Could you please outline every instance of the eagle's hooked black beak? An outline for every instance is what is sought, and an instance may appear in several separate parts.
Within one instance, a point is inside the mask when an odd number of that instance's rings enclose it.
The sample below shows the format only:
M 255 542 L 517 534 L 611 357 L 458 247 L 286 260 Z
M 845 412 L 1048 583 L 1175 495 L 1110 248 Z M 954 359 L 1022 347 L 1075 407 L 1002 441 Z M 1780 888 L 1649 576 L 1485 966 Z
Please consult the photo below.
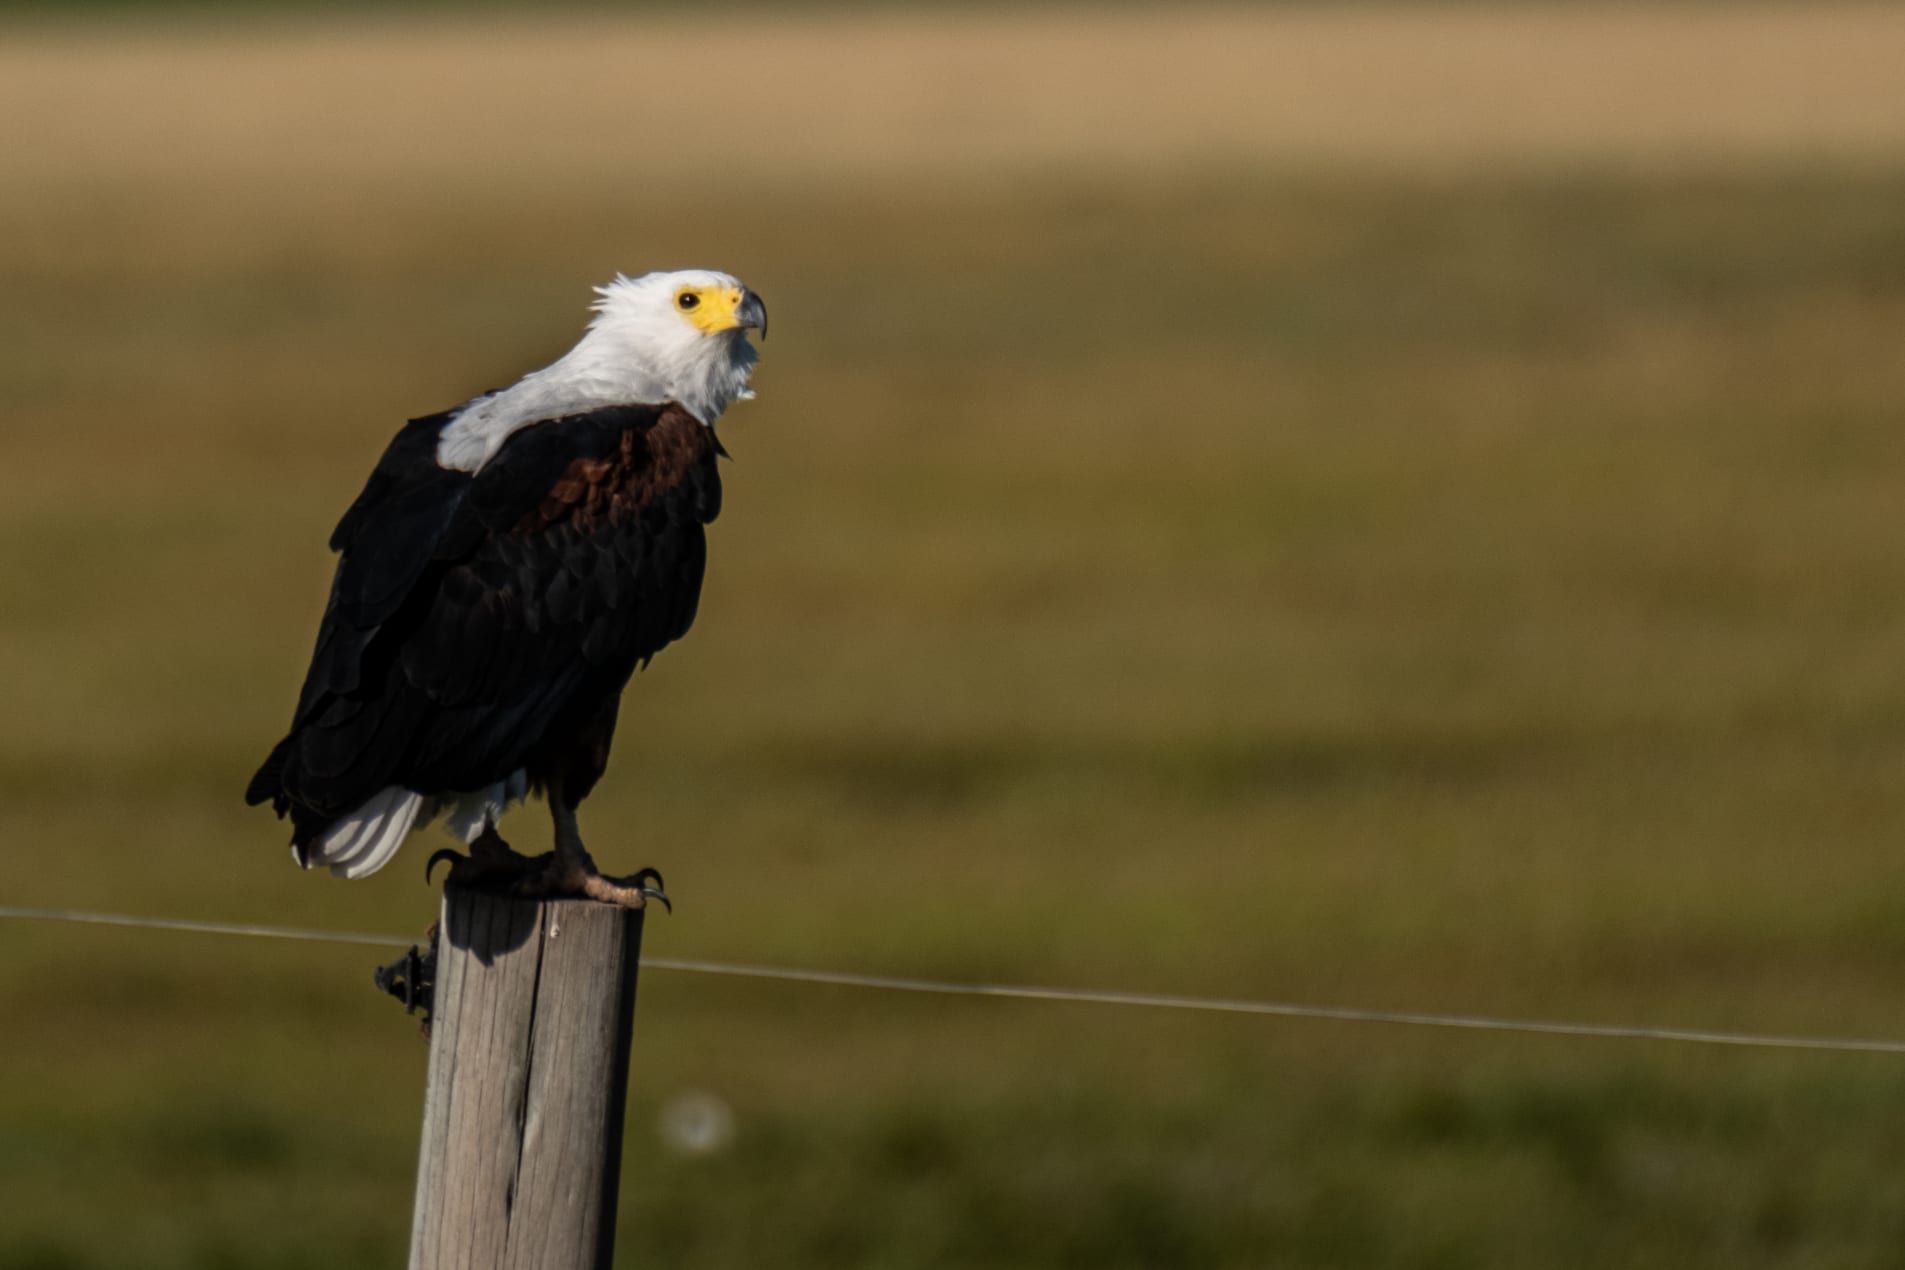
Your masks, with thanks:
M 740 329 L 758 329 L 763 340 L 767 337 L 768 318 L 764 304 L 758 295 L 748 289 L 736 311 L 736 316 Z

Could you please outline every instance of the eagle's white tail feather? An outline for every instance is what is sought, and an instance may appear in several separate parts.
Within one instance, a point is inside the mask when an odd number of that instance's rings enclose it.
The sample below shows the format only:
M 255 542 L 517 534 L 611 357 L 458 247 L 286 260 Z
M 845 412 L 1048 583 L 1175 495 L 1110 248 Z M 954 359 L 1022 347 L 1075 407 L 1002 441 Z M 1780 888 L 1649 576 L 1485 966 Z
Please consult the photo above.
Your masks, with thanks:
M 395 785 L 382 791 L 336 823 L 311 848 L 308 858 L 311 866 L 326 865 L 338 877 L 354 879 L 374 873 L 389 861 L 412 829 L 424 802 L 423 796 Z

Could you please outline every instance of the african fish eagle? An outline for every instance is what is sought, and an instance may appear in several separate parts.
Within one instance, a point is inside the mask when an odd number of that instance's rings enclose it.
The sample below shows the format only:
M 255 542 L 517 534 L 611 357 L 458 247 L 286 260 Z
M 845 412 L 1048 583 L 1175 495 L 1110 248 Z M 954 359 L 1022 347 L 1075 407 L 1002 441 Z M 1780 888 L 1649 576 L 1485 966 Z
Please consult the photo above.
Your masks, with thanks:
M 580 838 L 575 810 L 604 773 L 623 689 L 634 671 L 691 627 L 704 577 L 706 528 L 720 508 L 716 420 L 747 388 L 758 355 L 746 332 L 767 332 L 763 301 L 729 274 L 688 270 L 617 278 L 600 289 L 586 333 L 568 354 L 510 386 L 407 424 L 397 433 L 329 541 L 339 557 L 309 670 L 288 732 L 251 780 L 246 799 L 290 817 L 295 861 L 358 879 L 384 866 L 411 832 L 437 819 L 471 854 L 450 853 L 465 882 L 501 883 L 522 894 L 581 895 L 637 907 L 660 889 L 653 869 L 619 881 L 599 875 Z M 533 862 L 514 854 L 496 832 L 501 812 L 533 791 L 544 793 L 554 821 L 554 852 Z

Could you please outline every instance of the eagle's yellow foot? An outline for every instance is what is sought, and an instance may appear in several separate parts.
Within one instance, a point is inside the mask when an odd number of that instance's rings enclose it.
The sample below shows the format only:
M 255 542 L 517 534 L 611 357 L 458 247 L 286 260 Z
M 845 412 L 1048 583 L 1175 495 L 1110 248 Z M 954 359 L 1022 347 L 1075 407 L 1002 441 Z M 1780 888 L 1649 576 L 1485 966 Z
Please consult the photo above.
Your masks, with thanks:
M 662 877 L 656 869 L 645 868 L 625 878 L 608 877 L 600 873 L 587 853 L 558 850 L 552 857 L 539 858 L 539 863 L 546 861 L 542 868 L 521 878 L 514 889 L 518 895 L 537 897 L 567 897 L 588 898 L 633 909 L 645 908 L 649 899 L 657 900 L 672 913 L 672 904 L 663 887 Z
M 464 855 L 448 848 L 437 851 L 426 862 L 426 882 L 439 861 L 448 860 L 451 865 L 445 884 L 473 890 L 512 890 L 526 877 L 540 873 L 548 866 L 553 856 L 526 857 L 513 850 L 491 825 L 468 845 L 470 854 Z

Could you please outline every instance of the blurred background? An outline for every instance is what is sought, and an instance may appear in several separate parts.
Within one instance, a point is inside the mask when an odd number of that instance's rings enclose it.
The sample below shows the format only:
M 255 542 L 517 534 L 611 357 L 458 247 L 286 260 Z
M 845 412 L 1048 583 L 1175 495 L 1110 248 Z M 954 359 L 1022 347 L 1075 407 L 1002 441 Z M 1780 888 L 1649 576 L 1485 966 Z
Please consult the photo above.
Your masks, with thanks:
M 21 5 L 0 19 L 0 902 L 420 935 L 435 913 L 420 842 L 367 883 L 300 874 L 243 784 L 287 720 L 329 579 L 324 540 L 395 426 L 545 364 L 577 337 L 592 286 L 618 270 L 710 265 L 746 278 L 774 313 L 754 401 L 721 423 L 733 459 L 699 626 L 632 685 L 615 762 L 584 821 L 605 867 L 661 866 L 678 906 L 648 927 L 650 955 L 1431 1011 L 1844 1036 L 1905 1036 L 1905 73 L 1905 13 L 1896 6 L 1525 3 L 1043 8 L 885 3 L 661 8 Z M 652 972 L 640 985 L 619 1265 L 697 1267 L 1882 1267 L 1905 1246 L 1905 1062 L 1890 1056 L 1756 1051 L 930 998 Z M 0 1269 L 397 1265 L 406 1242 L 425 1056 L 413 1022 L 369 987 L 377 950 L 0 921 Z M 504 826 L 526 848 L 548 834 L 535 810 Z

